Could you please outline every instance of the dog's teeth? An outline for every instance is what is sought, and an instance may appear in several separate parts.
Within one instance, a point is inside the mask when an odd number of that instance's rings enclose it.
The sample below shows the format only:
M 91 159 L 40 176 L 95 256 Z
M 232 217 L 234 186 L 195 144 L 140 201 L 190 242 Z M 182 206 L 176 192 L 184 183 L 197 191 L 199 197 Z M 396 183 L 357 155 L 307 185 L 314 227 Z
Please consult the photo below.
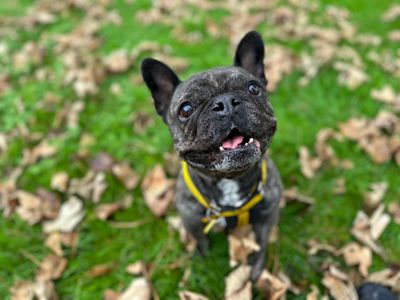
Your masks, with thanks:
M 246 146 L 250 143 L 245 143 L 245 147 Z
M 224 149 L 221 145 L 219 148 L 220 151 L 224 151 Z
M 255 140 L 253 138 L 250 138 L 248 143 L 251 143 Z

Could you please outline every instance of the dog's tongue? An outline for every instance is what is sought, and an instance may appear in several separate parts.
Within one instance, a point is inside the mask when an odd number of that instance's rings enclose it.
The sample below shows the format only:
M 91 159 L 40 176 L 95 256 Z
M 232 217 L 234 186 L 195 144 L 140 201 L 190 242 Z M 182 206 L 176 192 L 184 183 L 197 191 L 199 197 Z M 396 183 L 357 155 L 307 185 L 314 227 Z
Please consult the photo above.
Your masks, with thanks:
M 223 142 L 222 147 L 225 149 L 234 149 L 236 148 L 243 142 L 244 138 L 243 136 L 239 135 L 240 136 L 235 136 L 232 138 L 228 139 Z

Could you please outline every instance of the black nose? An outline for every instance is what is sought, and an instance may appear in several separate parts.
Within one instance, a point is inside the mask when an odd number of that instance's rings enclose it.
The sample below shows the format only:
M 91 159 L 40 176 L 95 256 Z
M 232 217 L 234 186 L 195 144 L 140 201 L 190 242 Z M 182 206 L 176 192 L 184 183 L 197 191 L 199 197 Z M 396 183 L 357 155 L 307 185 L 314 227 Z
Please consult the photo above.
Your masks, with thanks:
M 219 95 L 215 100 L 215 101 L 212 106 L 212 110 L 220 114 L 232 113 L 237 106 L 240 105 L 241 102 L 238 98 L 233 95 Z

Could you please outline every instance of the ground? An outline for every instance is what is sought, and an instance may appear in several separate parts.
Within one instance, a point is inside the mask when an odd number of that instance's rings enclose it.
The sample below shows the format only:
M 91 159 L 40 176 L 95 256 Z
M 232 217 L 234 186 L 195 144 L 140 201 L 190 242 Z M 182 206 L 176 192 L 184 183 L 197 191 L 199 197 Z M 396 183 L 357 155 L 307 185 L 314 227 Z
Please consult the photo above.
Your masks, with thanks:
M 339 158 L 352 160 L 355 168 L 347 170 L 331 167 L 322 168 L 311 180 L 302 175 L 298 157 L 300 145 L 312 148 L 318 131 L 325 127 L 337 129 L 337 124 L 355 116 L 374 117 L 384 106 L 370 97 L 370 90 L 388 84 L 398 88 L 398 80 L 366 60 L 365 67 L 370 80 L 353 91 L 337 84 L 337 71 L 324 67 L 307 86 L 299 86 L 300 71 L 294 71 L 287 75 L 270 96 L 278 122 L 278 129 L 270 150 L 286 187 L 297 186 L 301 193 L 315 198 L 315 205 L 311 207 L 296 203 L 287 205 L 281 212 L 278 242 L 271 244 L 268 257 L 268 266 L 288 273 L 293 282 L 305 289 L 300 295 L 288 294 L 288 299 L 304 299 L 310 285 L 314 284 L 322 290 L 320 266 L 327 256 L 308 256 L 307 242 L 313 238 L 340 248 L 353 239 L 349 231 L 356 214 L 363 206 L 363 194 L 373 182 L 387 182 L 389 186 L 383 201 L 387 203 L 398 201 L 400 197 L 399 167 L 394 160 L 377 165 L 353 141 L 331 142 Z M 138 78 L 140 61 L 147 53 L 140 53 L 127 72 L 109 75 L 100 84 L 98 94 L 83 97 L 85 104 L 77 127 L 61 129 L 65 134 L 62 138 L 55 135 L 52 141 L 57 147 L 57 154 L 28 166 L 18 181 L 18 188 L 33 192 L 40 187 L 50 188 L 51 177 L 57 172 L 66 171 L 70 177 L 83 177 L 88 169 L 87 161 L 76 158 L 82 133 L 90 133 L 96 141 L 89 147 L 89 158 L 103 151 L 118 161 L 127 161 L 142 179 L 155 164 L 165 165 L 165 153 L 173 151 L 168 129 L 156 115 L 148 90 Z M 117 221 L 148 220 L 145 224 L 133 229 L 117 229 L 96 218 L 93 203 L 85 202 L 85 218 L 79 227 L 80 238 L 76 254 L 66 250 L 68 265 L 61 278 L 56 280 L 56 287 L 61 299 L 100 299 L 107 288 L 122 291 L 133 277 L 124 271 L 128 264 L 141 259 L 154 266 L 151 276 L 151 282 L 161 299 L 176 299 L 184 268 L 171 268 L 170 264 L 186 254 L 177 234 L 169 229 L 165 219 L 156 218 L 146 206 L 139 186 L 133 190 L 134 200 L 130 208 L 116 213 L 112 218 Z M 109 8 L 115 10 L 121 17 L 121 25 L 110 24 L 102 27 L 99 33 L 102 45 L 93 52 L 102 57 L 122 48 L 130 51 L 144 41 L 153 41 L 170 49 L 170 56 L 185 59 L 190 65 L 177 73 L 184 79 L 194 73 L 211 67 L 230 65 L 233 60 L 233 49 L 227 37 L 214 37 L 207 32 L 206 25 L 210 20 L 220 25 L 229 12 L 220 9 L 210 12 L 193 8 L 194 17 L 168 25 L 160 23 L 144 24 L 134 16 L 140 10 L 150 10 L 150 1 L 120 1 L 111 1 Z M 18 70 L 8 61 L 0 57 L 1 71 L 10 75 L 10 88 L 0 95 L 0 132 L 7 133 L 24 124 L 28 126 L 31 133 L 47 134 L 55 125 L 56 114 L 65 104 L 75 102 L 79 97 L 71 86 L 64 83 L 62 58 L 53 52 L 56 43 L 49 41 L 45 46 L 50 54 L 40 63 L 54 75 L 49 80 L 39 81 L 32 76 L 37 67 Z M 45 238 L 40 225 L 30 226 L 14 213 L 10 218 L 0 217 L 0 296 L 10 300 L 9 289 L 16 281 L 33 279 L 37 268 L 32 257 L 40 261 L 51 251 L 42 244 Z M 205 258 L 196 255 L 183 265 L 191 267 L 191 274 L 185 288 L 205 295 L 212 299 L 222 299 L 224 291 L 224 278 L 229 272 L 226 237 L 219 234 L 211 234 L 212 246 L 211 254 Z M 373 33 L 385 39 L 388 32 L 400 27 L 400 20 L 389 23 L 381 21 L 381 16 L 394 1 L 340 1 L 322 1 L 321 7 L 326 7 L 331 3 L 348 9 L 351 13 L 351 19 L 360 32 Z M 15 53 L 31 40 L 37 40 L 45 35 L 70 32 L 85 16 L 79 8 L 62 13 L 55 23 L 17 31 L 15 35 L 1 31 L 10 53 Z M 375 255 L 370 271 L 379 270 L 400 260 L 400 227 L 392 221 L 379 240 L 389 257 L 386 262 Z M 17 134 L 10 142 L 6 151 L 0 154 L 0 181 L 7 179 L 11 170 L 21 164 L 23 150 L 33 144 Z M 7 18 L 25 15 L 36 2 L 20 0 L 16 1 L 3 1 L 0 5 L 0 15 Z M 111 202 L 124 196 L 127 189 L 111 176 L 107 175 L 108 188 L 101 198 L 101 202 Z M 94 265 L 115 261 L 114 270 L 93 280 L 87 273 Z M 133 131 L 134 115 L 140 112 L 154 117 L 154 121 L 142 131 Z M 199 32 L 203 35 L 199 42 L 188 43 L 177 38 L 172 29 L 178 27 L 187 32 Z M 338 177 L 345 177 L 347 192 L 336 196 L 332 191 Z M 60 99 L 49 109 L 44 109 L 38 104 L 50 93 Z M 283 43 L 297 55 L 308 46 L 300 42 Z M 257 28 L 266 39 L 268 58 L 268 45 L 277 41 L 268 39 L 268 26 L 262 22 Z M 394 50 L 400 45 L 385 43 L 380 47 Z M 359 53 L 364 59 L 367 55 L 368 47 L 359 47 Z M 114 94 L 109 87 L 119 84 L 120 92 Z M 17 101 L 23 102 L 23 110 L 18 109 Z M 176 215 L 172 208 L 167 215 Z

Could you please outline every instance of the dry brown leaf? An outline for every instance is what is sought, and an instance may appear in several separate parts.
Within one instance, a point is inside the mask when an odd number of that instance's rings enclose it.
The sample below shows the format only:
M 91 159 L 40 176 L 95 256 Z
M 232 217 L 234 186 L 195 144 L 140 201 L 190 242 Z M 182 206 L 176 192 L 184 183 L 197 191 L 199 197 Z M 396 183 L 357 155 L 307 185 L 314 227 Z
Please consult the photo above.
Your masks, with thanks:
M 126 268 L 126 272 L 132 275 L 144 275 L 144 274 L 146 270 L 146 266 L 144 262 L 145 261 L 140 260 L 136 262 L 128 265 Z
M 333 246 L 329 244 L 321 243 L 315 240 L 310 240 L 307 242 L 308 248 L 309 246 L 308 253 L 310 255 L 315 255 L 320 251 L 324 251 L 337 255 L 339 254 L 339 251 Z
M 358 300 L 358 297 L 355 289 L 352 283 L 348 282 L 345 282 L 335 277 L 328 273 L 325 273 L 322 282 L 324 286 L 328 288 L 330 293 L 335 300 L 344 300 L 342 299 L 351 300 Z
M 31 193 L 24 191 L 18 191 L 17 195 L 19 204 L 16 210 L 17 213 L 20 217 L 31 225 L 35 224 L 41 221 L 43 214 L 42 203 L 41 199 L 37 196 Z
M 130 167 L 129 163 L 125 162 L 117 164 L 113 165 L 112 169 L 113 175 L 117 177 L 117 179 L 121 181 L 128 190 L 130 190 L 134 189 L 137 185 L 139 181 L 139 177 L 137 173 Z
M 251 267 L 247 265 L 240 265 L 230 273 L 225 279 L 225 298 L 223 299 L 230 300 L 251 300 L 252 298 L 251 283 L 249 279 Z
M 74 178 L 70 180 L 70 184 L 68 190 L 68 194 L 76 194 L 85 199 L 89 199 L 95 203 L 99 202 L 102 195 L 107 188 L 107 185 L 105 173 L 101 172 L 100 173 L 96 173 L 90 170 L 83 178 L 79 179 Z
M 154 115 L 148 113 L 144 111 L 140 111 L 136 113 L 132 116 L 133 122 L 133 129 L 136 133 L 141 134 L 143 134 L 147 129 L 148 128 L 154 124 Z
M 186 250 L 190 253 L 194 252 L 196 248 L 196 241 L 186 230 L 183 225 L 181 218 L 178 216 L 169 216 L 167 219 L 167 223 L 169 224 L 170 228 L 178 232 L 180 237 L 181 242 L 186 245 Z
M 93 279 L 94 278 L 100 277 L 109 273 L 113 271 L 115 268 L 117 264 L 114 262 L 110 263 L 106 263 L 93 266 L 86 274 L 87 274 L 87 276 Z
M 67 260 L 63 257 L 52 254 L 49 254 L 40 264 L 39 269 L 36 274 L 36 279 L 40 281 L 47 281 L 56 279 L 60 278 L 64 271 L 65 271 L 67 264 Z
M 28 166 L 33 164 L 37 162 L 39 159 L 49 157 L 54 155 L 57 151 L 56 147 L 53 146 L 49 144 L 47 140 L 43 140 L 43 141 L 33 148 L 31 149 L 25 149 L 23 155 L 22 165 L 24 166 Z
M 390 216 L 384 212 L 384 206 L 382 203 L 374 212 L 369 218 L 363 211 L 358 211 L 357 215 L 353 223 L 353 227 L 351 230 L 352 235 L 358 239 L 361 242 L 367 246 L 373 251 L 377 254 L 381 256 L 385 256 L 383 248 L 378 245 L 376 241 L 382 233 L 390 221 Z
M 380 271 L 372 273 L 371 273 L 367 279 L 367 281 L 376 283 L 381 284 L 385 286 L 391 287 L 394 292 L 400 293 L 400 270 L 396 269 L 385 269 Z
M 339 73 L 338 79 L 338 83 L 345 86 L 351 90 L 353 90 L 357 88 L 361 85 L 369 81 L 369 77 L 362 69 L 355 65 L 344 62 L 339 61 L 333 64 L 334 69 L 338 71 Z
M 388 211 L 392 214 L 394 222 L 399 225 L 400 225 L 400 204 L 397 202 L 391 202 L 388 207 Z
M 120 49 L 113 52 L 107 56 L 104 60 L 104 64 L 107 70 L 112 73 L 120 73 L 124 72 L 128 70 L 131 64 L 128 53 L 126 49 Z
M 372 89 L 370 93 L 370 96 L 376 100 L 379 101 L 392 105 L 396 105 L 396 106 L 400 105 L 400 94 L 397 95 L 393 88 L 388 85 L 384 85 L 380 90 L 378 89 Z
M 53 220 L 44 222 L 43 225 L 43 231 L 47 233 L 56 231 L 67 232 L 72 232 L 78 225 L 84 217 L 83 206 L 82 202 L 75 196 L 71 196 L 68 201 L 64 202 L 61 207 L 59 214 L 57 218 Z
M 68 247 L 70 247 L 74 249 L 76 249 L 79 242 L 79 233 L 77 232 L 63 232 L 59 234 L 61 234 L 61 238 L 62 244 Z
M 142 277 L 141 277 L 134 279 L 130 284 L 128 288 L 120 295 L 119 300 L 150 300 L 151 298 L 151 288 L 149 283 L 146 278 Z
M 306 299 L 307 300 L 318 300 L 319 292 L 318 288 L 314 285 L 311 286 L 311 291 L 307 294 Z
M 208 300 L 208 298 L 203 295 L 189 291 L 181 291 L 180 290 L 179 295 L 180 300 Z
M 96 207 L 95 212 L 96 215 L 98 219 L 103 220 L 103 221 L 107 219 L 113 214 L 122 208 L 122 204 L 119 202 L 112 202 L 114 203 L 110 203 L 102 204 Z
M 388 33 L 388 39 L 391 41 L 396 42 L 400 42 L 400 30 L 393 30 Z
M 386 182 L 380 182 L 378 183 L 372 183 L 370 187 L 370 191 L 366 193 L 364 193 L 364 204 L 369 211 L 376 209 L 378 205 L 382 202 L 382 198 L 383 199 L 388 187 L 388 183 Z
M 297 187 L 294 186 L 284 190 L 283 195 L 285 202 L 286 203 L 290 202 L 295 201 L 309 205 L 313 205 L 315 204 L 315 200 L 311 197 L 304 195 L 300 194 Z
M 90 162 L 90 168 L 95 172 L 106 172 L 111 170 L 113 163 L 113 159 L 108 153 L 104 152 L 99 152 Z
M 115 291 L 110 289 L 106 289 L 104 292 L 103 296 L 103 300 L 119 300 L 120 295 L 121 294 Z
M 53 175 L 51 181 L 51 186 L 52 188 L 62 192 L 66 192 L 68 187 L 68 185 L 69 177 L 67 172 L 60 172 Z
M 370 249 L 366 247 L 360 245 L 356 243 L 350 243 L 341 249 L 340 251 L 343 256 L 345 261 L 347 265 L 352 266 L 358 265 L 358 269 L 362 276 L 366 277 L 368 274 L 368 269 L 372 262 L 372 253 Z
M 174 183 L 171 179 L 167 179 L 164 171 L 161 165 L 157 165 L 151 170 L 147 174 L 143 181 L 142 186 L 142 190 L 144 197 L 145 201 L 147 205 L 156 217 L 160 217 L 163 216 L 174 199 L 174 191 L 173 187 Z
M 260 246 L 256 243 L 255 235 L 250 225 L 243 227 L 237 228 L 229 234 L 228 238 L 229 246 L 230 266 L 233 267 L 239 264 L 245 264 L 249 255 L 253 252 L 260 250 Z
M 49 281 L 44 282 L 42 281 L 35 282 L 27 281 L 22 282 L 16 282 L 10 290 L 11 294 L 11 300 L 32 300 L 36 299 L 41 300 L 57 300 L 59 299 L 55 290 L 55 286 L 54 286 L 53 282 Z
M 261 274 L 258 280 L 256 285 L 258 289 L 260 289 L 266 299 L 275 300 L 284 299 L 288 286 L 286 283 L 276 276 L 272 274 L 267 270 L 265 268 Z
M 396 4 L 392 4 L 390 8 L 384 12 L 384 13 L 382 16 L 382 20 L 386 22 L 392 22 L 396 20 L 396 19 L 400 17 L 400 5 Z
M 60 198 L 56 194 L 49 191 L 43 188 L 39 188 L 36 192 L 41 201 L 42 210 L 42 214 L 44 218 L 49 219 L 53 219 L 57 217 L 61 206 L 61 202 Z
M 271 47 L 267 47 L 265 51 L 267 52 L 265 63 L 265 74 L 268 79 L 268 83 L 267 87 L 268 91 L 274 91 L 277 87 L 283 77 L 293 72 L 298 64 L 298 59 L 287 49 L 282 46 L 278 45 L 272 45 Z
M 63 252 L 61 244 L 61 234 L 58 232 L 52 232 L 47 238 L 45 242 L 45 245 L 50 249 L 57 255 L 59 256 L 63 256 Z
M 301 171 L 304 176 L 308 178 L 313 178 L 315 175 L 316 171 L 320 169 L 322 165 L 322 160 L 318 157 L 312 157 L 309 152 L 308 148 L 304 146 L 301 146 L 299 150 L 300 159 Z

